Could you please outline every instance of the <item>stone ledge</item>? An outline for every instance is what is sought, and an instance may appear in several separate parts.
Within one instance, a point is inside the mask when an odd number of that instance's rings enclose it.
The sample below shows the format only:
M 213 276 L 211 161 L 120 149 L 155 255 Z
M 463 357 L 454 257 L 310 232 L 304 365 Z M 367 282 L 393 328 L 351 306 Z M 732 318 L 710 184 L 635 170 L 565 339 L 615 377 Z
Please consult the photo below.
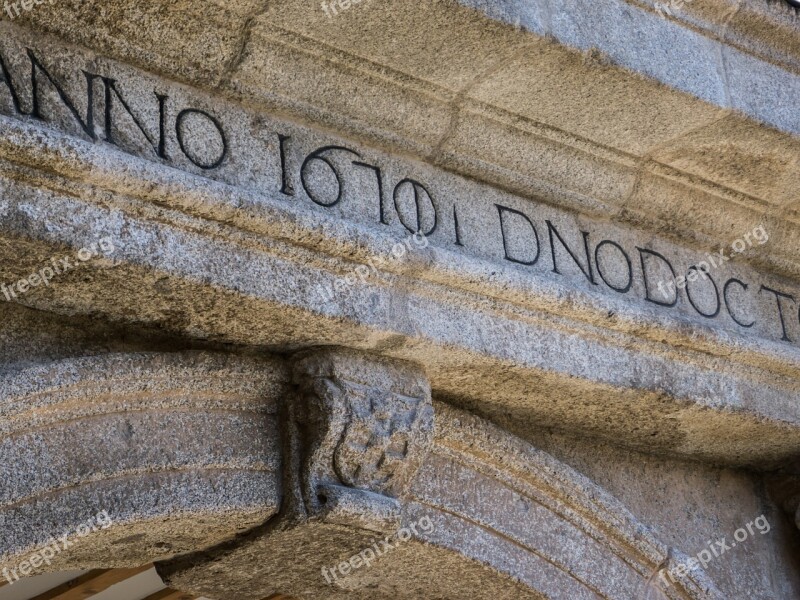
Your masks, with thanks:
M 649 50 L 638 57 L 636 44 L 606 49 L 610 38 L 582 39 L 593 27 L 578 27 L 561 6 L 565 47 L 546 41 L 554 15 L 547 1 L 519 4 L 463 2 L 486 9 L 491 18 L 453 2 L 429 2 L 416 9 L 371 3 L 330 20 L 317 5 L 294 1 L 228 5 L 227 25 L 240 37 L 233 39 L 216 12 L 207 22 L 207 43 L 175 42 L 180 47 L 158 50 L 149 39 L 153 31 L 127 28 L 125 19 L 137 13 L 148 23 L 157 15 L 162 21 L 156 31 L 178 30 L 176 15 L 148 4 L 126 0 L 111 10 L 93 11 L 90 5 L 61 2 L 58 7 L 25 15 L 19 21 L 163 74 L 222 93 L 253 106 L 332 127 L 396 151 L 409 152 L 444 167 L 556 205 L 615 217 L 685 242 L 711 247 L 731 236 L 730 224 L 699 217 L 692 227 L 676 226 L 676 216 L 693 212 L 738 215 L 732 231 L 744 231 L 763 218 L 782 240 L 768 257 L 755 257 L 769 268 L 795 277 L 800 274 L 796 252 L 797 204 L 792 191 L 798 187 L 797 139 L 754 123 L 766 113 L 791 120 L 791 85 L 797 75 L 767 62 L 752 43 L 742 51 L 713 31 L 731 12 L 727 0 L 703 4 L 705 29 L 688 21 L 697 4 L 687 4 L 686 20 L 660 19 L 647 3 L 636 5 L 619 0 L 592 4 L 589 10 L 606 16 L 619 13 L 629 17 L 628 30 L 613 26 L 622 39 L 635 38 L 640 25 L 652 35 L 642 37 Z M 743 89 L 737 102 L 727 101 L 720 80 L 720 46 L 739 64 L 736 70 L 767 78 L 758 89 Z M 637 195 L 636 177 L 650 177 L 654 168 L 683 184 L 652 202 L 648 194 Z M 763 17 L 782 29 L 772 48 L 788 35 L 786 15 L 762 10 L 754 0 L 736 14 L 745 21 Z M 647 77 L 589 58 L 567 47 L 572 42 L 581 49 L 596 48 Z M 537 159 L 542 137 L 559 137 L 568 148 Z M 675 87 L 706 97 L 700 88 L 713 78 L 720 88 L 706 100 L 722 99 L 718 105 L 692 98 Z M 604 172 L 602 187 L 579 175 L 585 169 Z M 426 43 L 441 50 L 432 61 L 425 54 Z M 533 69 L 537 77 L 518 78 L 522 69 Z M 501 24 L 519 20 L 528 32 Z M 394 24 L 391 37 L 382 30 L 386 22 Z M 356 103 L 351 97 L 352 89 L 364 90 Z M 739 134 L 744 126 L 750 131 L 745 144 Z M 731 107 L 748 112 L 749 117 L 730 113 Z M 194 17 L 182 28 L 200 27 Z M 586 90 L 594 101 L 582 102 Z M 93 28 L 83 26 L 88 14 Z M 577 159 L 581 168 L 568 168 Z
M 584 291 L 536 274 L 432 246 L 347 288 L 336 301 L 319 303 L 313 286 L 329 286 L 366 256 L 385 252 L 403 238 L 262 195 L 249 194 L 78 142 L 7 121 L 6 149 L 16 140 L 37 138 L 36 146 L 17 145 L 17 161 L 45 142 L 48 171 L 13 170 L 12 194 L 6 194 L 3 210 L 37 217 L 6 220 L 2 232 L 14 259 L 4 263 L 3 279 L 11 281 L 25 276 L 66 248 L 79 249 L 110 233 L 120 250 L 113 259 L 86 264 L 85 270 L 20 299 L 26 305 L 69 314 L 103 314 L 112 319 L 154 325 L 204 339 L 273 347 L 330 344 L 377 350 L 426 365 L 436 393 L 505 423 L 509 415 L 518 434 L 531 424 L 569 428 L 637 447 L 725 463 L 764 465 L 798 451 L 796 386 L 797 350 L 788 344 L 733 335 Z M 51 173 L 94 173 L 96 184 L 87 186 Z M 43 177 L 53 192 L 26 192 L 31 176 L 41 184 Z M 158 199 L 160 207 L 133 199 L 133 193 Z M 239 220 L 248 205 L 249 226 Z M 214 220 L 187 215 L 185 209 Z M 100 202 L 78 201 L 73 194 Z M 236 311 L 236 323 L 225 316 Z M 183 211 L 163 208 L 172 203 Z M 388 309 L 374 311 L 375 302 Z
M 792 293 L 794 282 L 755 270 L 757 248 L 750 248 L 735 265 L 712 272 L 712 286 L 676 293 L 676 308 L 654 297 L 657 277 L 644 261 L 673 261 L 681 272 L 698 261 L 695 247 L 677 245 L 644 229 L 625 229 L 599 217 L 556 209 L 543 198 L 520 197 L 403 156 L 395 156 L 153 76 L 10 26 L 3 48 L 21 106 L 6 98 L 0 140 L 4 253 L 4 295 L 28 305 L 66 314 L 98 314 L 139 324 L 153 324 L 196 338 L 290 349 L 321 343 L 372 349 L 427 365 L 435 393 L 523 431 L 532 424 L 565 427 L 642 448 L 731 464 L 767 465 L 797 452 L 799 321 L 777 293 Z M 581 180 L 586 198 L 623 198 L 630 184 L 670 215 L 670 184 L 684 192 L 693 186 L 658 174 L 636 177 L 631 157 L 584 140 L 580 153 L 560 140 L 538 138 L 542 169 L 550 180 Z M 14 293 L 12 284 L 36 272 L 64 248 L 76 253 L 111 234 L 119 250 L 30 293 Z M 79 68 L 91 69 L 94 83 L 128 100 L 127 109 L 118 102 L 103 126 L 70 110 L 64 99 L 90 93 Z M 55 72 L 49 87 L 38 87 L 40 120 L 21 115 L 34 94 L 19 75 L 32 65 Z M 723 212 L 712 202 L 698 215 L 728 232 L 748 223 L 749 207 Z M 425 247 L 411 247 L 410 203 L 431 200 L 416 216 L 428 235 Z M 161 109 L 166 123 L 162 147 L 143 134 Z M 792 238 L 794 224 L 773 234 L 774 249 Z M 46 53 L 61 56 L 73 68 L 53 68 Z M 600 245 L 622 254 L 600 260 Z M 487 397 L 477 398 L 477 388 L 492 380 Z M 405 244 L 402 259 L 391 258 L 398 244 Z M 731 283 L 738 292 L 732 306 L 727 295 Z M 252 52 L 238 66 L 254 65 Z M 649 213 L 631 204 L 628 214 Z M 200 120 L 181 128 L 187 116 Z M 542 190 L 551 184 L 535 175 Z M 455 128 L 450 142 L 465 135 Z M 153 89 L 167 99 L 161 107 Z

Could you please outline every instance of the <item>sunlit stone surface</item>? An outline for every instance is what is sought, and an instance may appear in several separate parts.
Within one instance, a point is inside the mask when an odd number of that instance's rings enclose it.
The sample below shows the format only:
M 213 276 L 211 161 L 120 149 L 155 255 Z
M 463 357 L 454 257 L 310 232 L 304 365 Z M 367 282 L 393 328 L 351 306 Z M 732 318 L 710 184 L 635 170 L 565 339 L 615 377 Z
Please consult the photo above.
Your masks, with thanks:
M 0 40 L 0 570 L 12 591 L 18 578 L 45 573 L 154 564 L 165 584 L 195 598 L 432 598 L 782 599 L 800 597 L 800 140 L 800 18 L 791 2 L 743 0 L 552 2 L 445 1 L 195 2 L 63 0 L 6 4 Z M 57 547 L 52 542 L 72 533 L 81 542 Z

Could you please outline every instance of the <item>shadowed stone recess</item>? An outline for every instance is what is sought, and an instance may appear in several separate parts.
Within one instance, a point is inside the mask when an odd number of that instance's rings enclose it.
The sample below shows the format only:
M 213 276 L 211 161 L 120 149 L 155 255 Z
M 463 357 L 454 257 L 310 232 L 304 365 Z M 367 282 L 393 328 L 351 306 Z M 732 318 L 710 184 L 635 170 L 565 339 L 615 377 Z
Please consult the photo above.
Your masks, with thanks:
M 800 463 L 794 466 L 794 474 L 777 474 L 767 477 L 767 481 L 772 495 L 778 503 L 793 520 L 799 529 L 800 527 L 800 474 L 797 472 L 800 467 Z

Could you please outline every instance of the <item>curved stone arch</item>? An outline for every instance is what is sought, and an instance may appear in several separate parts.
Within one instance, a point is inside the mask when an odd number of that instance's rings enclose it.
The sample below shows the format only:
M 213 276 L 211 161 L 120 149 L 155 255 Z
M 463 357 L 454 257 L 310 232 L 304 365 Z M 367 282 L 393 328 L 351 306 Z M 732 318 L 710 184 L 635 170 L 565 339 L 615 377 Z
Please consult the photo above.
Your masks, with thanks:
M 278 509 L 280 460 L 276 400 L 286 386 L 282 363 L 203 353 L 161 354 L 140 353 L 78 358 L 30 368 L 0 381 L 0 531 L 0 567 L 13 572 L 40 553 L 53 554 L 45 564 L 33 565 L 30 573 L 94 566 L 103 567 L 131 566 L 212 545 L 268 520 Z M 84 525 L 95 526 L 89 535 L 80 536 L 79 529 Z M 105 527 L 106 518 L 97 519 L 104 512 L 113 525 Z
M 28 369 L 3 380 L 0 405 L 0 525 L 0 568 L 14 569 L 70 531 L 74 544 L 31 571 L 40 572 L 73 568 L 134 566 L 161 559 L 157 569 L 173 588 L 213 597 L 263 598 L 280 591 L 301 598 L 527 598 L 624 599 L 644 597 L 647 588 L 672 600 L 723 598 L 699 568 L 680 578 L 655 577 L 685 561 L 644 527 L 617 500 L 566 465 L 482 419 L 432 401 L 430 386 L 418 365 L 340 349 L 324 349 L 294 357 L 294 389 L 285 361 L 204 353 L 112 355 L 71 359 Z M 100 511 L 108 511 L 114 523 L 76 540 L 74 532 Z M 329 582 L 325 571 L 356 556 L 370 564 Z
M 479 418 L 442 404 L 436 404 L 436 436 L 432 451 L 409 492 L 409 519 L 424 512 L 442 515 L 443 526 L 425 540 L 453 549 L 502 571 L 510 564 L 528 563 L 529 567 L 512 574 L 520 581 L 550 597 L 558 597 L 567 589 L 572 598 L 641 598 L 648 584 L 668 598 L 683 599 L 723 598 L 707 574 L 697 567 L 679 578 L 674 571 L 678 564 L 686 564 L 686 558 L 661 542 L 610 494 L 558 460 Z M 494 541 L 491 548 L 456 547 L 451 534 L 460 528 L 473 531 L 467 538 L 480 532 Z M 448 481 L 462 482 L 461 490 L 453 490 Z M 506 548 L 498 560 L 498 548 Z
M 481 419 L 433 401 L 419 367 L 341 349 L 321 349 L 295 357 L 294 368 L 298 395 L 289 412 L 290 454 L 286 476 L 287 494 L 279 518 L 246 538 L 202 553 L 158 565 L 159 570 L 172 586 L 212 597 L 222 597 L 231 581 L 242 598 L 257 600 L 279 592 L 299 598 L 366 599 L 387 598 L 559 599 L 646 599 L 648 591 L 675 600 L 722 599 L 721 595 L 704 572 L 696 569 L 674 581 L 657 576 L 683 562 L 682 557 L 660 542 L 613 497 L 558 460 Z M 360 472 L 359 477 L 342 476 L 340 448 L 362 448 L 347 454 L 347 473 Z M 359 460 L 364 469 L 353 469 Z

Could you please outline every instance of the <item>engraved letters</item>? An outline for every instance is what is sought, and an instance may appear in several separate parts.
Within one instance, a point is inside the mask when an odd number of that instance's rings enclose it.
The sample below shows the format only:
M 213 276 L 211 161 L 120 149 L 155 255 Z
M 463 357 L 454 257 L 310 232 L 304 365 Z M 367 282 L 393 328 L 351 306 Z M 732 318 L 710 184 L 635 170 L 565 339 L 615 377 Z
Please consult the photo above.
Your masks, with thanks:
M 478 193 L 464 197 L 447 197 L 450 187 L 435 185 L 407 167 L 381 164 L 366 151 L 328 142 L 311 146 L 307 138 L 295 138 L 280 125 L 245 140 L 268 140 L 266 152 L 257 153 L 238 137 L 229 116 L 218 114 L 182 93 L 136 85 L 136 81 L 74 68 L 71 73 L 39 52 L 22 46 L 13 53 L 0 49 L 0 101 L 2 110 L 18 118 L 49 123 L 93 142 L 111 144 L 121 149 L 227 181 L 227 173 L 234 172 L 233 181 L 255 181 L 258 188 L 271 185 L 287 201 L 306 202 L 319 210 L 333 210 L 342 218 L 359 209 L 373 223 L 426 236 L 432 243 L 454 251 L 485 255 L 545 277 L 567 280 L 584 291 L 621 294 L 654 310 L 672 310 L 720 322 L 740 332 L 766 336 L 785 342 L 800 342 L 800 312 L 795 295 L 740 274 L 728 264 L 732 257 L 721 251 L 693 264 L 667 250 L 637 245 L 581 220 L 555 215 L 555 208 L 511 198 L 506 205 L 484 200 Z M 246 171 L 248 162 L 257 162 L 267 174 L 261 180 Z M 733 244 L 734 254 L 743 252 L 749 235 Z M 769 239 L 762 227 L 755 240 L 763 244 Z M 260 115 L 253 122 L 264 123 Z
M 0 68 L 2 79 L 10 95 L 15 112 L 22 116 L 28 116 L 47 122 L 53 119 L 52 113 L 57 107 L 50 106 L 46 109 L 47 97 L 44 90 L 45 85 L 55 91 L 61 104 L 66 108 L 83 133 L 93 141 L 97 141 L 95 106 L 95 89 L 99 79 L 104 88 L 103 101 L 103 128 L 106 142 L 119 145 L 115 135 L 114 106 L 118 103 L 129 116 L 148 143 L 152 146 L 155 156 L 167 162 L 171 162 L 167 152 L 167 130 L 166 116 L 169 96 L 157 93 L 153 94 L 158 108 L 159 118 L 157 123 L 148 125 L 134 111 L 118 86 L 117 80 L 82 70 L 85 80 L 85 108 L 82 113 L 74 96 L 66 91 L 66 84 L 56 76 L 40 57 L 29 47 L 26 52 L 30 65 L 30 77 L 26 94 L 20 94 L 20 84 L 15 82 L 5 57 L 0 52 Z M 217 169 L 226 159 L 229 151 L 226 134 L 222 123 L 213 115 L 203 110 L 189 107 L 179 111 L 174 123 L 175 139 L 181 151 L 192 164 L 204 170 Z M 193 132 L 186 122 L 192 118 L 201 119 L 212 126 L 219 138 L 221 148 L 218 155 L 212 160 L 199 156 L 190 147 L 189 142 Z M 27 95 L 30 111 L 23 109 L 23 99 Z M 206 148 L 205 140 L 198 140 L 195 145 Z

